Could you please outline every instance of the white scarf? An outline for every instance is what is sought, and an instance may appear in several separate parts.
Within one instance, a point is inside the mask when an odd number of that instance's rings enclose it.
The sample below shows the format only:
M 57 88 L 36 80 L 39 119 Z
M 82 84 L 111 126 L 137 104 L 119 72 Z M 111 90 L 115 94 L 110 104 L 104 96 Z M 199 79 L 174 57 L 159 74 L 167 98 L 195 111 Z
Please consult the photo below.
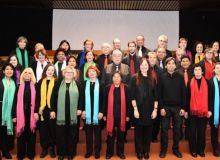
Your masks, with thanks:
M 41 79 L 42 75 L 44 69 L 47 64 L 47 61 L 44 61 L 43 63 L 43 67 L 42 69 L 42 64 L 38 59 L 37 63 L 36 72 L 36 76 L 37 82 Z
M 57 78 L 59 76 L 58 73 L 59 75 L 58 70 L 58 65 L 59 61 L 57 61 L 54 66 L 55 66 L 56 71 L 57 75 Z M 66 61 L 64 59 L 63 64 L 61 68 L 61 72 L 64 68 L 65 70 L 66 65 Z

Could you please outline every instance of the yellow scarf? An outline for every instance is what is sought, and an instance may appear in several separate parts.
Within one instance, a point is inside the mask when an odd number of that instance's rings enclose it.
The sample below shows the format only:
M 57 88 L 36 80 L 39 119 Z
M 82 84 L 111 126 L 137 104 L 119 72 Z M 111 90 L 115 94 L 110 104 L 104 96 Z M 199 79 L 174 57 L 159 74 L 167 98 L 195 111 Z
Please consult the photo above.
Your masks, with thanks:
M 204 53 L 203 53 L 199 56 L 197 52 L 195 56 L 195 64 L 199 63 L 201 61 L 204 59 Z M 200 57 L 200 58 L 199 58 Z
M 43 111 L 47 104 L 48 108 L 51 108 L 50 103 L 51 96 L 52 92 L 54 86 L 55 78 L 52 78 L 49 83 L 48 87 L 48 91 L 46 90 L 47 86 L 46 87 L 47 83 L 47 79 L 45 77 L 42 81 L 41 88 L 41 100 L 40 105 L 41 121 L 45 120 L 43 118 Z

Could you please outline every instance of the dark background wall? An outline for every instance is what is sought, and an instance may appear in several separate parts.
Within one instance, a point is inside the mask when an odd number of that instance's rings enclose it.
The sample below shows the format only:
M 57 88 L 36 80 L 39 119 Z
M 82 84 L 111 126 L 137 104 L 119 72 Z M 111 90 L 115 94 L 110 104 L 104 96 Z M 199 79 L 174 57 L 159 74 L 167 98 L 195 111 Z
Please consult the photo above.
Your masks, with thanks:
M 47 50 L 52 48 L 52 9 L 47 9 L 25 8 L 0 8 L 0 17 L 1 21 L 0 28 L 0 55 L 8 55 L 12 49 L 16 48 L 16 41 L 18 37 L 22 35 L 27 37 L 29 41 L 29 48 L 32 49 L 36 42 L 42 42 Z M 189 49 L 193 51 L 193 44 L 198 40 L 205 42 L 207 44 L 211 44 L 212 41 L 216 40 L 220 40 L 220 10 L 184 10 L 180 12 L 180 37 L 185 37 L 189 39 Z

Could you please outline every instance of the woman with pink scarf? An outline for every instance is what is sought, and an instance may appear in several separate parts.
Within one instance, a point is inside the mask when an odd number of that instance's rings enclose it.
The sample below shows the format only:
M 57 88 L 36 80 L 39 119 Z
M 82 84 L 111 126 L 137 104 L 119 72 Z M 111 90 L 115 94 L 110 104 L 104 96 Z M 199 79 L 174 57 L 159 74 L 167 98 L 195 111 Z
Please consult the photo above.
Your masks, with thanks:
M 22 73 L 20 77 L 20 85 L 18 91 L 17 98 L 16 119 L 17 123 L 16 127 L 17 143 L 17 156 L 18 160 L 21 160 L 25 158 L 26 155 L 29 159 L 34 159 L 35 153 L 35 149 L 36 135 L 35 131 L 36 127 L 36 121 L 38 118 L 38 113 L 34 114 L 35 104 L 36 92 L 35 87 L 36 79 L 34 75 L 33 70 L 30 68 L 26 68 Z

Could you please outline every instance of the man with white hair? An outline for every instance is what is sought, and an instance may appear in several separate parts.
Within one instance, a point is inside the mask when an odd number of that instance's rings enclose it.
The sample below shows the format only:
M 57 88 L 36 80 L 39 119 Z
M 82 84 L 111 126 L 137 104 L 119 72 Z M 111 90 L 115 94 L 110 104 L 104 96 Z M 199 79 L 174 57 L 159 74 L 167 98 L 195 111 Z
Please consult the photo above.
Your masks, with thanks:
M 143 35 L 138 35 L 136 38 L 137 50 L 137 54 L 139 58 L 145 57 L 148 53 L 149 51 L 150 53 L 150 50 L 144 46 L 144 43 L 145 39 Z
M 117 49 L 121 50 L 121 42 L 119 38 L 115 38 L 113 41 L 113 50 Z
M 168 37 L 165 35 L 160 35 L 158 38 L 158 48 L 165 48 L 166 50 L 166 58 L 171 57 L 172 57 L 172 55 L 171 51 L 170 51 L 167 49 L 168 45 Z
M 102 74 L 102 80 L 105 85 L 111 84 L 112 82 L 112 76 L 114 72 L 119 71 L 122 75 L 122 79 L 123 83 L 128 84 L 129 84 L 130 79 L 131 77 L 130 73 L 130 69 L 128 65 L 121 63 L 122 62 L 123 54 L 119 49 L 115 49 L 114 51 L 113 49 L 112 56 L 112 63 L 107 65 Z

